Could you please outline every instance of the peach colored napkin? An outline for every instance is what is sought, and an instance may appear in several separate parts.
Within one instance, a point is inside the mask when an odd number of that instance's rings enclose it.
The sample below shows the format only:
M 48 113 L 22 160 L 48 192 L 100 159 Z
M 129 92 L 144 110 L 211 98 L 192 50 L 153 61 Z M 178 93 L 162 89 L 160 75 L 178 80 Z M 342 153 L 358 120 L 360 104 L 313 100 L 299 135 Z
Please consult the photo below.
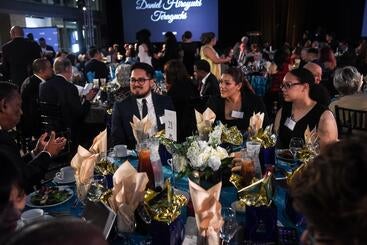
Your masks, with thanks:
M 202 114 L 199 112 L 195 110 L 195 114 L 197 127 L 199 135 L 208 135 L 211 129 L 216 117 L 216 114 L 209 108 L 207 108 Z
M 189 180 L 189 184 L 190 194 L 192 201 L 194 209 L 197 226 L 201 236 L 206 238 L 207 244 L 219 244 L 219 232 L 222 225 L 223 221 L 221 214 L 221 205 L 219 199 L 222 183 L 220 182 L 214 186 L 207 190 L 204 189 L 195 183 Z
M 144 201 L 144 194 L 146 186 L 148 182 L 148 178 L 145 172 L 141 173 L 137 172 L 133 166 L 128 162 L 130 161 L 125 161 L 117 170 L 113 176 L 113 180 L 114 186 L 112 190 L 112 196 L 108 199 L 109 204 L 113 210 L 117 213 L 117 227 L 120 232 L 133 232 L 135 228 L 135 222 L 134 213 L 139 203 Z
M 80 200 L 84 200 L 85 197 L 89 189 L 92 177 L 93 177 L 95 164 L 99 156 L 99 154 L 93 154 L 81 146 L 79 146 L 77 152 L 71 161 L 71 165 L 75 170 L 75 177 L 77 189 L 78 197 Z
M 308 124 L 307 127 L 304 133 L 305 145 L 315 145 L 319 139 L 318 132 L 317 134 L 316 126 L 311 132 Z
M 249 121 L 249 129 L 251 133 L 253 133 L 254 136 L 262 127 L 264 119 L 264 113 L 261 113 L 259 112 L 255 114 L 255 112 L 254 112 Z
M 149 138 L 149 137 L 152 132 L 152 123 L 148 118 L 148 116 L 145 117 L 141 120 L 139 120 L 134 114 L 133 118 L 133 122 L 130 122 L 134 136 L 137 142 L 138 143 L 142 142 L 145 139 Z
M 107 129 L 106 129 L 100 133 L 94 138 L 92 146 L 89 149 L 90 152 L 92 153 L 96 153 L 107 152 Z

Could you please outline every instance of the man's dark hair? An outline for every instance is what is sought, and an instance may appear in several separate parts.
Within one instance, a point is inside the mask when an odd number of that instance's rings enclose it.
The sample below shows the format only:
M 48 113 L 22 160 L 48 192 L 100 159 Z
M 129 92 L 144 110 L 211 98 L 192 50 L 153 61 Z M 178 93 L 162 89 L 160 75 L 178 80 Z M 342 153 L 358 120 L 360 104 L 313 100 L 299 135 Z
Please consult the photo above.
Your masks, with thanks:
M 211 72 L 210 71 L 210 64 L 205 60 L 202 59 L 197 61 L 196 60 L 195 65 L 197 70 L 205 71 L 207 73 Z
M 88 51 L 88 56 L 89 54 L 90 58 L 93 58 L 97 53 L 98 55 L 99 51 L 96 47 L 91 47 Z
M 37 59 L 33 61 L 32 66 L 32 68 L 34 73 L 38 73 L 43 70 L 46 70 L 48 62 L 49 63 L 50 63 L 48 59 L 44 57 L 42 58 L 37 58 Z
M 39 42 L 44 41 L 45 43 L 45 40 L 42 36 L 40 39 L 39 37 Z
M 191 39 L 192 37 L 192 33 L 189 31 L 185 31 L 183 35 L 184 38 L 187 39 Z
M 15 85 L 15 84 L 8 82 L 0 81 L 0 101 L 4 99 L 8 100 L 9 99 L 14 95 L 15 95 L 18 90 L 18 86 Z
M 149 78 L 153 79 L 154 77 L 155 72 L 153 67 L 146 63 L 143 63 L 139 62 L 134 64 L 133 64 L 131 68 L 131 72 L 136 69 L 141 69 L 145 71 L 149 77 Z

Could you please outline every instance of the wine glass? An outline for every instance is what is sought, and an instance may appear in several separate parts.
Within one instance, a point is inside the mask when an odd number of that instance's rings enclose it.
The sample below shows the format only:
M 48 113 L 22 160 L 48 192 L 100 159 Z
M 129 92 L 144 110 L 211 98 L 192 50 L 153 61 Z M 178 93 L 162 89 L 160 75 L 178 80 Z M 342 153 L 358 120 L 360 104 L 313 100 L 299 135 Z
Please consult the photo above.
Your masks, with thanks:
M 292 154 L 294 162 L 297 160 L 297 152 L 299 152 L 302 148 L 304 145 L 304 140 L 302 138 L 298 137 L 292 137 L 289 144 L 289 149 Z
M 173 158 L 171 158 L 167 160 L 168 165 L 171 167 L 171 182 L 173 187 L 175 187 L 175 175 L 173 162 Z
M 221 210 L 222 217 L 224 222 L 220 230 L 220 231 L 219 235 L 222 240 L 222 244 L 229 244 L 229 243 L 239 229 L 239 226 L 236 220 L 236 215 L 235 210 L 229 207 L 223 207 Z

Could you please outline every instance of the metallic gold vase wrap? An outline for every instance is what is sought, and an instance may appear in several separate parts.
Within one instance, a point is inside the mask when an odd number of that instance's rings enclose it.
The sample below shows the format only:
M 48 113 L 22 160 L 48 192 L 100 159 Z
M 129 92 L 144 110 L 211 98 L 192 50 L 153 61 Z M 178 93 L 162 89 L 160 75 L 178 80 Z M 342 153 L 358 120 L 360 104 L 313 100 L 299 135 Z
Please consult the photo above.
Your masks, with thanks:
M 154 191 L 149 189 L 145 192 L 144 201 L 147 208 L 150 214 L 152 219 L 158 221 L 166 223 L 169 225 L 171 223 L 181 214 L 181 208 L 188 202 L 185 196 L 181 194 L 176 194 L 172 192 L 172 188 L 168 187 L 162 193 L 158 193 Z M 155 201 L 155 197 L 159 197 L 159 199 Z
M 231 143 L 229 144 L 237 145 L 241 145 L 243 142 L 243 138 L 242 134 L 237 127 L 233 126 L 229 128 L 225 127 L 224 128 L 222 134 L 222 142 Z
M 272 177 L 272 173 L 271 172 L 267 172 L 265 176 L 261 179 L 244 188 L 239 190 L 238 192 L 240 197 L 240 202 L 245 204 L 248 206 L 253 206 L 257 207 L 265 205 L 269 207 L 272 201 L 273 191 L 271 177 Z

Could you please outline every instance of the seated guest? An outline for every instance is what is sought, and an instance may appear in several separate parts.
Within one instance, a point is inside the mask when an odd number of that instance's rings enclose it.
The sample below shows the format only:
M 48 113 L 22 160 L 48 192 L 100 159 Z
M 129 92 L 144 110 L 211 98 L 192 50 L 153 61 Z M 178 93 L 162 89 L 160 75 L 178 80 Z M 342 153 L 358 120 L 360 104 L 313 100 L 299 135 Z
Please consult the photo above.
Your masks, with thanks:
M 308 125 L 311 130 L 316 127 L 320 140 L 320 147 L 323 148 L 326 144 L 331 143 L 336 141 L 338 137 L 336 122 L 332 113 L 324 106 L 311 99 L 309 94 L 314 82 L 314 78 L 312 74 L 309 70 L 303 68 L 300 68 L 289 71 L 284 78 L 281 88 L 283 93 L 284 101 L 283 107 L 277 112 L 274 125 L 274 129 L 278 136 L 277 144 L 279 148 L 288 148 L 291 137 L 298 137 L 303 138 L 305 131 Z
M 332 144 L 309 164 L 295 175 L 292 180 L 290 187 L 294 206 L 306 219 L 307 227 L 301 238 L 302 244 L 307 244 L 324 245 L 328 244 L 339 245 L 357 245 L 366 244 L 367 238 L 367 223 L 366 219 L 367 213 L 367 187 L 365 183 L 365 178 L 367 174 L 367 138 L 356 138 L 354 139 L 348 139 Z
M 210 96 L 220 96 L 219 83 L 217 79 L 210 71 L 210 64 L 205 60 L 200 60 L 194 63 L 194 76 L 198 83 L 198 89 L 201 97 L 205 98 L 205 102 Z
M 108 74 L 108 69 L 106 65 L 102 60 L 102 56 L 98 49 L 94 47 L 91 47 L 88 52 L 90 59 L 90 60 L 86 62 L 85 67 L 85 77 L 88 78 L 87 74 L 90 72 L 94 72 L 94 79 L 106 79 L 107 82 Z M 91 82 L 93 81 L 88 81 Z
M 261 112 L 265 112 L 264 122 L 264 126 L 268 125 L 268 120 L 264 103 L 261 98 L 250 91 L 248 82 L 245 79 L 243 74 L 239 68 L 230 67 L 222 74 L 219 87 L 220 87 L 220 97 L 211 97 L 208 101 L 207 105 L 211 108 L 216 115 L 216 119 L 229 126 L 237 126 L 238 129 L 242 131 L 247 131 L 249 124 L 249 120 L 253 113 Z
M 358 72 L 356 68 L 351 66 L 346 67 L 337 69 L 335 72 L 333 82 L 335 87 L 339 93 L 339 97 L 331 103 L 329 107 L 331 111 L 335 114 L 335 105 L 338 105 L 340 107 L 348 108 L 358 110 L 362 110 L 367 111 L 367 95 L 361 92 L 361 89 L 363 81 L 363 76 Z
M 329 93 L 326 87 L 325 87 L 321 84 L 320 83 L 322 76 L 322 67 L 315 63 L 310 62 L 302 67 L 308 70 L 313 74 L 315 82 L 310 93 L 310 98 L 327 107 L 329 106 L 331 100 L 330 97 Z
M 27 138 L 32 136 L 38 138 L 41 134 L 41 123 L 39 107 L 39 84 L 51 78 L 53 74 L 52 66 L 49 60 L 45 58 L 39 58 L 34 61 L 32 65 L 34 74 L 26 79 L 23 83 L 21 88 L 22 104 L 22 109 L 23 113 L 20 124 L 22 135 Z
M 165 79 L 167 90 L 167 95 L 171 97 L 176 112 L 177 118 L 177 138 L 179 143 L 185 141 L 186 137 L 193 135 L 196 129 L 196 125 L 194 109 L 194 105 L 193 101 L 199 96 L 199 94 L 188 74 L 186 68 L 183 63 L 179 60 L 171 60 L 166 63 L 164 67 Z
M 57 156 L 59 152 L 63 149 L 66 143 L 65 138 L 55 138 L 55 133 L 53 132 L 49 135 L 45 133 L 41 135 L 34 150 L 30 153 L 26 154 L 21 157 L 17 144 L 15 142 L 8 132 L 8 131 L 16 126 L 20 119 L 22 113 L 21 106 L 21 97 L 16 86 L 10 83 L 4 82 L 0 82 L 0 150 L 6 152 L 13 162 L 17 163 L 19 168 L 24 176 L 26 189 L 31 191 L 33 186 L 39 184 L 47 170 L 53 156 Z M 49 136 L 48 140 L 45 139 Z
M 161 118 L 164 114 L 164 109 L 173 110 L 174 108 L 170 97 L 160 95 L 151 91 L 154 84 L 154 71 L 153 67 L 146 63 L 136 63 L 131 67 L 130 82 L 130 86 L 131 94 L 127 98 L 120 102 L 116 102 L 114 105 L 112 115 L 112 126 L 111 133 L 113 145 L 124 144 L 130 149 L 135 149 L 136 141 L 134 137 L 130 123 L 134 115 L 138 118 L 143 119 L 146 115 L 149 118 L 153 125 L 152 124 L 153 131 L 161 130 L 165 127 L 162 123 Z
M 36 245 L 106 245 L 108 244 L 103 235 L 102 231 L 95 226 L 80 219 L 72 218 L 55 218 L 34 223 L 16 232 L 4 245 L 38 244 Z
M 72 63 L 66 58 L 55 58 L 54 67 L 54 71 L 56 76 L 40 84 L 39 95 L 40 102 L 45 102 L 51 105 L 59 106 L 61 113 L 60 118 L 61 120 L 60 125 L 62 125 L 61 132 L 69 128 L 71 132 L 71 154 L 75 153 L 79 142 L 79 135 L 81 123 L 88 112 L 90 108 L 90 102 L 98 92 L 92 88 L 83 100 L 79 96 L 78 90 L 75 85 L 70 82 L 72 78 Z
M 4 152 L 1 148 L 0 153 L 1 170 L 0 173 L 0 244 L 2 244 L 6 238 L 11 236 L 15 230 L 17 226 L 17 222 L 20 218 L 21 211 L 25 206 L 25 196 L 23 182 L 21 173 L 17 167 L 7 155 L 7 152 Z

